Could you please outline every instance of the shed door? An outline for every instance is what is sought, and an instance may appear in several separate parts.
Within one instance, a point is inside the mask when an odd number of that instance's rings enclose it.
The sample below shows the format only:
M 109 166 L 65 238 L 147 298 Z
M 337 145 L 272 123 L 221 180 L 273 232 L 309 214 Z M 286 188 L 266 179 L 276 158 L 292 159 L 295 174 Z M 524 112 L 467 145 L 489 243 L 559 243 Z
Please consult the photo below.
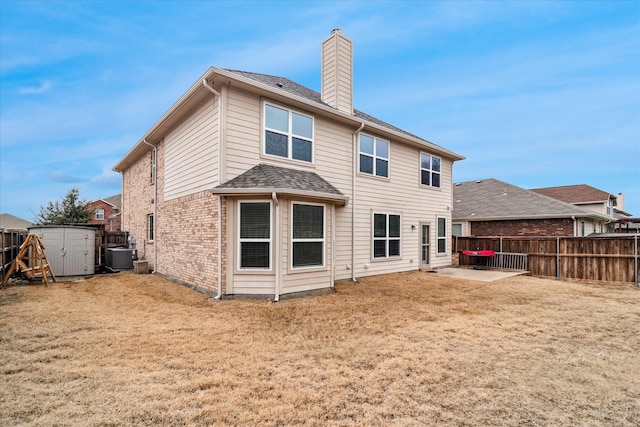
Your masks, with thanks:
M 93 271 L 89 272 L 89 262 L 93 262 L 93 259 L 89 259 L 89 233 L 83 229 L 65 229 L 65 240 L 64 271 L 63 275 L 81 275 L 91 273 L 92 275 Z M 91 244 L 95 244 L 94 243 L 92 238 Z
M 64 238 L 64 231 L 60 228 L 41 228 L 37 234 L 43 243 L 49 264 L 52 272 L 57 276 L 64 276 L 64 249 L 65 245 Z

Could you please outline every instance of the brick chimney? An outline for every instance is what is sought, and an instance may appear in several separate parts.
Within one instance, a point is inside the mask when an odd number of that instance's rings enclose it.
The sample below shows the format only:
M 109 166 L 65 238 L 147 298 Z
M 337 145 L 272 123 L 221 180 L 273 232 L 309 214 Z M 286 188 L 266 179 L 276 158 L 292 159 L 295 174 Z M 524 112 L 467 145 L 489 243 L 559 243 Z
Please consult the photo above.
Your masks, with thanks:
M 330 36 L 322 44 L 322 59 L 321 63 L 322 67 L 322 101 L 342 112 L 353 114 L 353 61 L 352 42 L 342 34 L 341 29 L 333 29 Z

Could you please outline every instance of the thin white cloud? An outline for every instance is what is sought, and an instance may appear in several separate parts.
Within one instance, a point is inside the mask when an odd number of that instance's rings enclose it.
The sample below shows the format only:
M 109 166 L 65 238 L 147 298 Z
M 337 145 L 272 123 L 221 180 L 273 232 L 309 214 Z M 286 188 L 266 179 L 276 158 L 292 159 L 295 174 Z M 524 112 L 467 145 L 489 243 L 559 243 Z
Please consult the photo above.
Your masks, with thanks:
M 25 87 L 19 88 L 19 94 L 24 95 L 35 95 L 42 94 L 48 91 L 52 88 L 52 83 L 48 80 L 44 80 L 37 86 Z

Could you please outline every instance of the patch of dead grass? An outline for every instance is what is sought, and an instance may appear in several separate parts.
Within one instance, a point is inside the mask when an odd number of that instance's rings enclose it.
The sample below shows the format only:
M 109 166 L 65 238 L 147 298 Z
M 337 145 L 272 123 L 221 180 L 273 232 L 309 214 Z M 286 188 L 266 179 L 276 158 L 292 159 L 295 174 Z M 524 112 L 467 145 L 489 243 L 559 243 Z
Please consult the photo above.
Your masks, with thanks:
M 211 303 L 205 296 L 152 275 L 122 274 L 96 277 L 89 280 L 45 286 L 14 286 L 0 291 L 0 425 L 336 425 L 454 425 L 475 426 L 498 425 L 605 425 L 636 426 L 640 419 L 640 370 L 636 361 L 640 347 L 640 292 L 632 287 L 580 284 L 524 277 L 484 283 L 415 272 L 367 278 L 356 284 L 338 284 L 333 294 L 283 301 L 225 300 Z

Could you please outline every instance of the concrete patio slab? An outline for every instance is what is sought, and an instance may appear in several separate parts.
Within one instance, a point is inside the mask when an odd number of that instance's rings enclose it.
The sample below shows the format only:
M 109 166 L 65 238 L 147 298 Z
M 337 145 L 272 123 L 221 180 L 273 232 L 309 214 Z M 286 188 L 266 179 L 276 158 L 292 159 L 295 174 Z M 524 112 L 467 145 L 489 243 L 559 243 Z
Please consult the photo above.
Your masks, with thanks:
M 527 274 L 529 272 L 523 271 L 514 271 L 488 270 L 477 270 L 472 268 L 450 267 L 442 268 L 435 270 L 428 271 L 427 274 L 433 274 L 471 280 L 477 281 L 490 282 L 514 276 Z

